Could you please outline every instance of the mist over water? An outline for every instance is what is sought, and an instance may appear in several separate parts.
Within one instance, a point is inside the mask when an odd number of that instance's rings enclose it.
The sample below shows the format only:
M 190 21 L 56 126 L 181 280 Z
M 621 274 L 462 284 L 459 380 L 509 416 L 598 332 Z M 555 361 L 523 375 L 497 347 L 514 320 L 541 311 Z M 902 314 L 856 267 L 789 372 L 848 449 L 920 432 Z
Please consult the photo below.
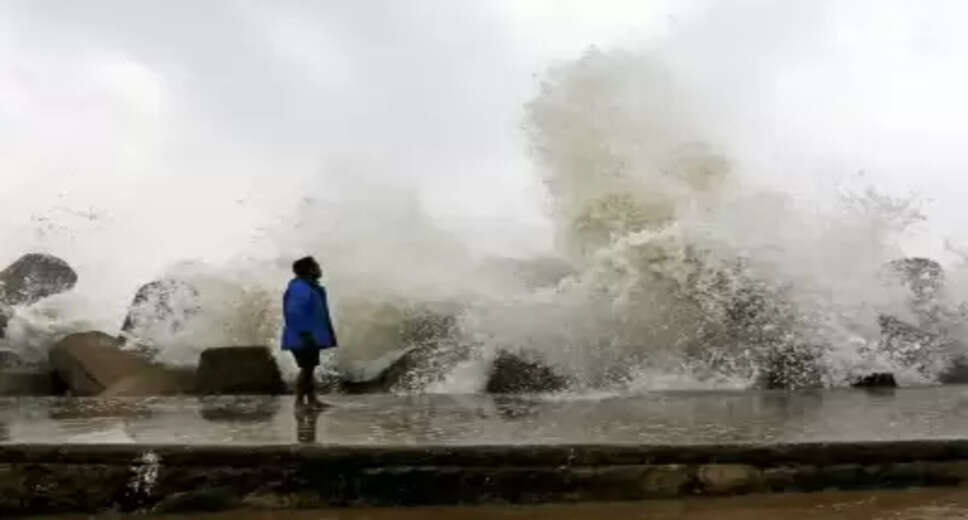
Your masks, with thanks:
M 27 4 L 15 4 L 0 55 L 21 67 L 0 77 L 1 116 L 24 129 L 5 144 L 1 201 L 14 217 L 0 224 L 3 262 L 33 250 L 53 252 L 73 265 L 81 278 L 75 290 L 18 310 L 6 342 L 37 360 L 54 339 L 77 330 L 118 332 L 136 288 L 154 279 L 188 282 L 198 293 L 176 301 L 177 331 L 163 323 L 141 333 L 163 361 L 190 365 L 205 347 L 234 344 L 278 344 L 280 299 L 292 259 L 313 253 L 323 264 L 341 347 L 335 360 L 344 370 L 362 371 L 421 342 L 432 341 L 444 361 L 430 364 L 401 391 L 474 392 L 482 390 L 491 361 L 501 349 L 534 354 L 571 379 L 578 392 L 754 386 L 779 353 L 806 356 L 807 378 L 834 387 L 873 370 L 896 371 L 903 383 L 932 382 L 948 359 L 903 362 L 878 350 L 882 313 L 916 323 L 909 290 L 883 270 L 887 262 L 912 255 L 935 255 L 946 267 L 946 288 L 937 299 L 952 314 L 943 327 L 954 339 L 963 339 L 959 294 L 968 281 L 963 258 L 936 245 L 951 235 L 951 198 L 933 207 L 906 187 L 935 195 L 947 172 L 963 167 L 941 140 L 953 130 L 947 122 L 919 139 L 927 168 L 942 173 L 903 172 L 917 152 L 888 146 L 910 136 L 873 129 L 878 109 L 899 113 L 882 91 L 865 94 L 881 70 L 843 75 L 842 68 L 870 52 L 843 35 L 866 19 L 859 3 L 842 8 L 821 1 L 811 8 L 766 2 L 697 4 L 688 8 L 634 12 L 644 20 L 670 19 L 643 41 L 570 41 L 551 57 L 519 43 L 520 20 L 501 10 L 461 7 L 315 10 L 284 2 L 277 10 L 217 3 L 190 16 L 204 21 L 178 38 L 162 33 L 137 34 L 151 18 L 130 8 L 59 11 L 56 23 Z M 83 45 L 60 41 L 41 47 L 30 31 L 72 33 Z M 407 327 L 443 317 L 452 321 L 429 340 Z M 65 69 L 84 81 L 53 87 Z M 837 78 L 847 78 L 841 98 L 829 101 Z M 532 21 L 529 43 L 550 28 Z M 368 42 L 367 31 L 379 31 L 388 41 Z M 54 100 L 84 113 L 51 110 Z M 602 8 L 621 20 L 625 5 Z M 917 70 L 930 77 L 934 56 Z M 153 8 L 160 16 L 179 19 L 171 10 Z M 865 104 L 842 113 L 852 99 Z M 941 120 L 931 103 L 923 111 Z

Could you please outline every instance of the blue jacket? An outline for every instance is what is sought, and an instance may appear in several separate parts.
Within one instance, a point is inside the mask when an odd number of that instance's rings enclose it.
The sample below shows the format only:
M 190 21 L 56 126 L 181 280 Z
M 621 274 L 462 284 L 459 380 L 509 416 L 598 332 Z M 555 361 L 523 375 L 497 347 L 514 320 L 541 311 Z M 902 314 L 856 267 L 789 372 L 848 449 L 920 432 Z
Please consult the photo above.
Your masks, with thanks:
M 325 288 L 318 284 L 299 278 L 295 278 L 289 284 L 283 298 L 283 310 L 285 325 L 282 341 L 282 349 L 287 350 L 301 350 L 304 345 L 301 335 L 305 332 L 311 333 L 320 348 L 328 348 L 337 346 L 336 336 L 331 322 Z

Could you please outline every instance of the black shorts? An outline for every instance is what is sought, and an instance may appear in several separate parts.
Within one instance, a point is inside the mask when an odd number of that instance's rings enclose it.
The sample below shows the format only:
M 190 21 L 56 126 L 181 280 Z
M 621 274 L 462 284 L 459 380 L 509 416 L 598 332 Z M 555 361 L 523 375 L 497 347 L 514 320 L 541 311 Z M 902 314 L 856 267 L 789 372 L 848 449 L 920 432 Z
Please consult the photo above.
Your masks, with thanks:
M 316 348 L 304 348 L 296 350 L 295 349 L 290 351 L 295 359 L 297 364 L 301 368 L 314 368 L 320 364 L 320 349 Z

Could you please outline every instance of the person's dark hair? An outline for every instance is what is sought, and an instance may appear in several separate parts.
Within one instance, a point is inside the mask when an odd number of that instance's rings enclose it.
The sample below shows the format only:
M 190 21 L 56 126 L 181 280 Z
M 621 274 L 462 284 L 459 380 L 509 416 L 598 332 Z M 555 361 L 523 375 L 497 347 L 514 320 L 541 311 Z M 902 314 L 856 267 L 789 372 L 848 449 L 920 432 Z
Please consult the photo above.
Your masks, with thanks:
M 306 256 L 308 257 L 301 258 L 295 261 L 292 266 L 293 272 L 297 277 L 303 277 L 312 276 L 318 266 L 318 264 L 312 256 Z

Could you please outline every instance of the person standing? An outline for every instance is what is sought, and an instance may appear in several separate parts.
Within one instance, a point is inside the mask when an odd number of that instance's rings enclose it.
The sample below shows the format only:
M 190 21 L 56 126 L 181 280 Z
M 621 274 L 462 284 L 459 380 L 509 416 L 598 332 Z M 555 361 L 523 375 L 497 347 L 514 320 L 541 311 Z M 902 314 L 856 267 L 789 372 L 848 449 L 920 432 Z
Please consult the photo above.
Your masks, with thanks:
M 295 261 L 292 267 L 295 278 L 289 282 L 283 298 L 284 329 L 281 348 L 292 353 L 300 370 L 296 387 L 296 407 L 307 406 L 318 407 L 322 405 L 315 393 L 313 372 L 320 362 L 320 353 L 322 349 L 337 347 L 337 340 L 330 316 L 326 291 L 319 281 L 322 276 L 322 270 L 314 258 L 310 256 Z

